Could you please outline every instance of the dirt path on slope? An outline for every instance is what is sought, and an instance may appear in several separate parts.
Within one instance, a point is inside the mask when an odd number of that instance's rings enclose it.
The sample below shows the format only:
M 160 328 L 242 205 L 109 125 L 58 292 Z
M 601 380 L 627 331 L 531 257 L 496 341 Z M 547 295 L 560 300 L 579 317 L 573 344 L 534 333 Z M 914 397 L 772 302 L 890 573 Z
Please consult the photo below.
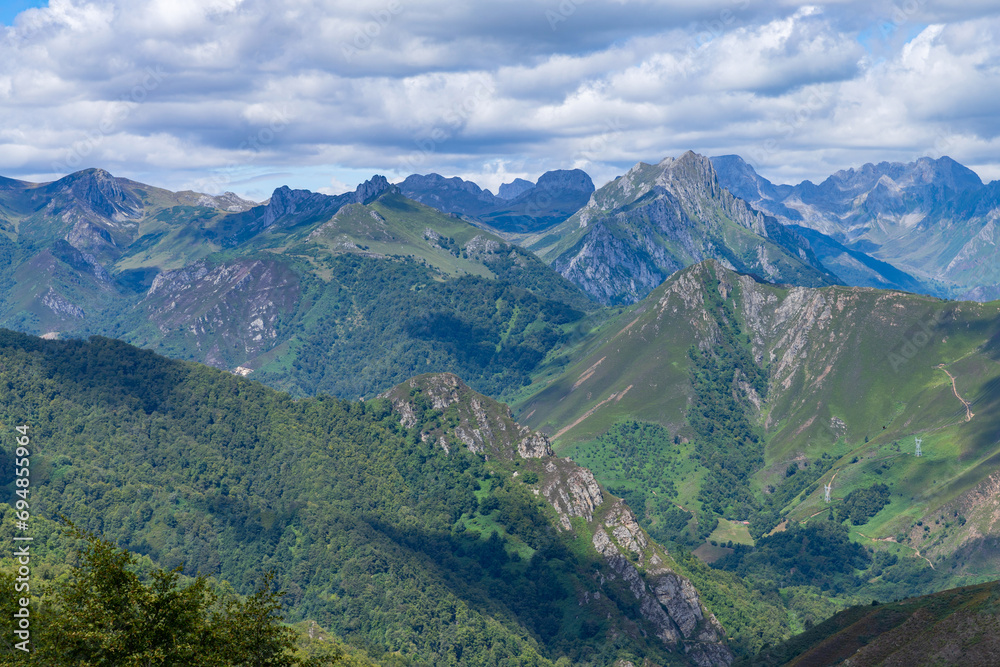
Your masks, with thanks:
M 964 406 L 966 410 L 966 422 L 971 421 L 974 415 L 971 410 L 971 404 L 961 397 L 957 389 L 957 379 L 944 367 L 944 363 L 935 367 L 946 373 L 952 381 L 953 391 L 956 397 Z
M 916 556 L 921 558 L 926 561 L 931 568 L 936 570 L 936 569 L 931 561 L 920 553 L 919 549 L 897 542 L 894 537 L 880 538 L 870 537 L 860 532 L 858 534 L 872 541 L 881 542 L 891 542 L 900 546 L 914 550 Z

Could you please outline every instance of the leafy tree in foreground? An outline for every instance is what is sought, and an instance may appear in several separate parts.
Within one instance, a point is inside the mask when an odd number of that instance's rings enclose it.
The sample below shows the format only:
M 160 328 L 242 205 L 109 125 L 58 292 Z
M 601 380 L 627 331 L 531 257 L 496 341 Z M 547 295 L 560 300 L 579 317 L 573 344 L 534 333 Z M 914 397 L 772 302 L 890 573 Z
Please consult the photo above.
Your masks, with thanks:
M 155 568 L 144 580 L 132 570 L 136 556 L 108 540 L 81 530 L 68 521 L 67 535 L 85 541 L 70 580 L 57 589 L 53 601 L 33 614 L 31 652 L 24 654 L 14 650 L 14 664 L 77 665 L 84 667 L 169 667 L 291 667 L 302 664 L 293 654 L 295 632 L 281 624 L 279 593 L 272 589 L 273 573 L 268 575 L 254 594 L 242 599 L 216 594 L 202 575 L 185 585 L 180 582 L 180 568 L 169 571 Z M 13 582 L 4 580 L 5 588 Z

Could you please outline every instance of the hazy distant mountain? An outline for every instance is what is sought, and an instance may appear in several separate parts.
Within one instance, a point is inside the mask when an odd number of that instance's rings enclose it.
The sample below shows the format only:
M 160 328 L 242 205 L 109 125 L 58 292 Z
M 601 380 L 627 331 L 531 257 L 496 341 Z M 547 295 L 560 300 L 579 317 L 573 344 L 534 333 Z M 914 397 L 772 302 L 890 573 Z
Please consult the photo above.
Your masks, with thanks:
M 708 158 L 689 152 L 676 159 L 668 157 L 656 165 L 640 163 L 593 194 L 588 204 L 565 222 L 525 241 L 525 246 L 539 254 L 559 272 L 603 303 L 630 303 L 638 301 L 677 270 L 706 259 L 717 259 L 729 267 L 774 282 L 820 287 L 840 280 L 823 267 L 804 238 L 754 209 L 722 187 Z
M 477 217 L 492 210 L 500 203 L 490 190 L 484 190 L 474 183 L 457 177 L 446 178 L 436 173 L 424 175 L 412 174 L 397 185 L 401 193 L 411 199 L 444 212 L 473 217 Z
M 459 214 L 483 223 L 501 232 L 532 233 L 559 224 L 585 205 L 594 191 L 594 183 L 584 171 L 576 169 L 550 171 L 542 175 L 535 185 L 521 178 L 500 187 L 500 196 L 495 196 L 488 190 L 484 190 L 474 183 L 456 177 L 446 178 L 436 174 L 409 176 L 399 184 L 400 191 L 408 197 L 446 213 Z
M 524 179 L 516 178 L 513 182 L 502 184 L 499 188 L 498 197 L 507 200 L 514 199 L 524 192 L 533 188 L 535 184 Z
M 796 186 L 771 184 L 737 155 L 712 158 L 722 185 L 754 206 L 786 222 L 822 232 L 850 250 L 859 251 L 887 263 L 922 282 L 927 292 L 955 297 L 995 294 L 1000 283 L 1000 263 L 996 262 L 996 244 L 1000 237 L 995 223 L 1000 208 L 1000 182 L 985 185 L 975 173 L 950 158 L 921 158 L 909 164 L 883 162 L 837 172 L 818 185 L 806 180 Z M 828 256 L 818 250 L 825 265 L 839 275 L 853 260 L 841 251 Z

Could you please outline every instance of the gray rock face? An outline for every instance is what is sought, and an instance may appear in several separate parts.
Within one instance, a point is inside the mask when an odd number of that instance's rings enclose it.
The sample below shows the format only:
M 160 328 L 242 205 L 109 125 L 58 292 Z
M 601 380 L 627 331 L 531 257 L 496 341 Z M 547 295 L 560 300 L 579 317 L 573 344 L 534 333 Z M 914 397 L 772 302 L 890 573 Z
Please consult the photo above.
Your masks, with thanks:
M 555 170 L 547 172 L 540 176 L 536 185 L 537 189 L 555 191 L 575 191 L 580 192 L 588 196 L 596 190 L 591 178 L 587 173 L 579 169 L 572 170 Z
M 639 604 L 641 615 L 656 628 L 656 635 L 667 644 L 678 644 L 695 664 L 709 666 L 729 666 L 733 661 L 733 656 L 723 641 L 724 631 L 716 619 L 702 608 L 697 592 L 692 583 L 668 568 L 646 539 L 630 510 L 619 500 L 606 515 L 603 528 L 597 528 L 593 535 L 593 546 L 608 562 L 613 571 L 622 578 Z M 635 565 L 645 566 L 647 574 L 644 579 Z
M 357 187 L 354 193 L 354 203 L 367 204 L 380 196 L 384 193 L 394 189 L 394 188 L 383 175 L 375 175 L 370 179 Z
M 123 188 L 118 179 L 102 169 L 88 169 L 68 176 L 46 187 L 51 193 L 56 191 L 70 195 L 92 212 L 110 221 L 120 222 L 141 217 L 144 205 L 135 195 Z
M 598 300 L 607 304 L 635 303 L 677 270 L 707 259 L 716 259 L 731 269 L 760 276 L 767 281 L 820 286 L 837 282 L 837 278 L 824 269 L 803 238 L 749 206 L 720 186 L 710 159 L 689 152 L 677 159 L 668 158 L 655 165 L 640 164 L 593 194 L 587 205 L 565 223 L 564 227 L 577 226 L 580 231 L 569 232 L 568 237 L 577 239 L 570 247 L 558 246 L 549 254 L 553 268 Z
M 547 437 L 541 433 L 533 432 L 518 443 L 517 448 L 519 455 L 523 458 L 542 458 L 554 455 Z
M 596 509 L 602 505 L 604 498 L 599 485 L 591 472 L 587 469 L 572 465 L 562 467 L 551 461 L 546 467 L 547 476 L 542 486 L 542 493 L 560 516 L 560 525 L 565 530 L 571 530 L 570 517 L 582 517 L 588 522 L 592 521 Z
M 262 228 L 269 228 L 281 219 L 304 213 L 312 215 L 333 214 L 342 206 L 341 197 L 334 197 L 305 190 L 294 190 L 285 185 L 276 189 L 269 200 L 263 213 Z

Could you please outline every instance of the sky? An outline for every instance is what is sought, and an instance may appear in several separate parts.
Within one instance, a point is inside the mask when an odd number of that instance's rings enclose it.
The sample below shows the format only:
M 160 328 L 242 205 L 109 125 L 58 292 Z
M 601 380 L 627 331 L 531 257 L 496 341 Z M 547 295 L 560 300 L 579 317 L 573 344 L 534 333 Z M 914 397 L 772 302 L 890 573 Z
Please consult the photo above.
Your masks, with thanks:
M 412 173 L 436 173 L 470 179 L 491 190 L 518 177 L 534 181 L 547 170 L 581 168 L 600 186 L 640 161 L 653 162 L 691 150 L 708 156 L 736 153 L 775 183 L 817 182 L 836 171 L 874 162 L 950 156 L 976 171 L 986 181 L 1000 179 L 1000 7 L 997 0 L 837 0 L 807 5 L 779 0 L 56 0 L 0 2 L 0 175 L 41 183 L 89 166 L 170 190 L 231 191 L 259 202 L 281 185 L 338 194 L 379 172 L 395 182 Z

